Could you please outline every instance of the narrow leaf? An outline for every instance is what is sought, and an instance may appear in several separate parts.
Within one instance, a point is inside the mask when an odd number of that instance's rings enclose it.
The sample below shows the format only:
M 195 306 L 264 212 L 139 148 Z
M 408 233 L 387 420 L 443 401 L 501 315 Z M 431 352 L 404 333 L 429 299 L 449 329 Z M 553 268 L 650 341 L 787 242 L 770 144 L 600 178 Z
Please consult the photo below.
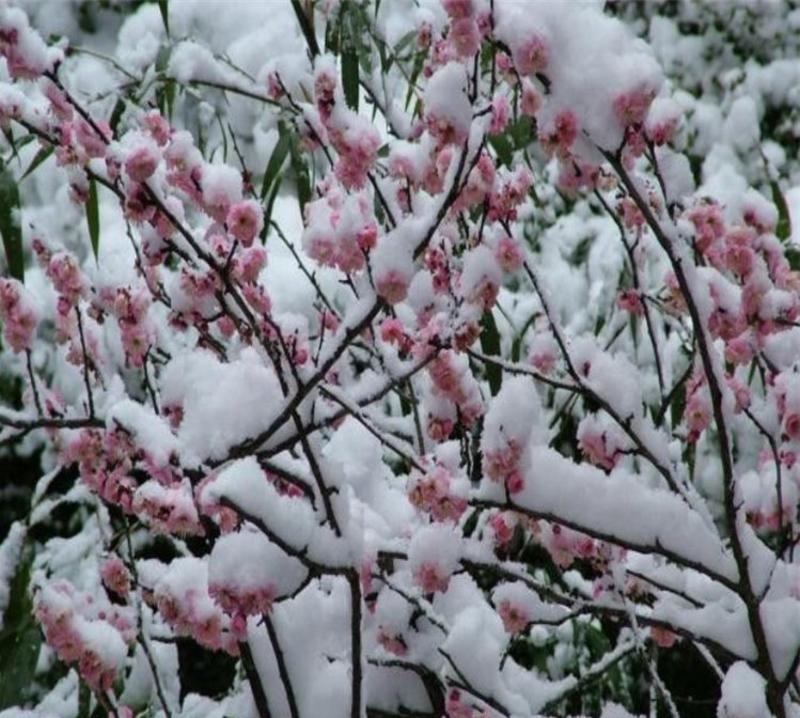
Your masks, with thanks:
M 299 0 L 290 0 L 302 32 L 305 38 L 312 57 L 319 55 L 319 48 L 310 19 L 301 5 Z
M 302 216 L 305 206 L 311 198 L 311 185 L 307 163 L 303 158 L 296 136 L 292 135 L 290 149 L 291 163 L 295 176 L 298 200 Z
M 262 184 L 260 196 L 263 201 L 266 198 L 271 187 L 283 166 L 285 159 L 290 148 L 291 140 L 291 132 L 281 123 L 278 128 L 279 136 L 271 155 L 266 168 Z
M 267 235 L 269 230 L 274 203 L 281 185 L 282 176 L 275 182 L 267 200 L 264 212 L 264 223 L 261 235 L 262 244 L 266 242 Z
M 18 187 L 11 173 L 0 159 L 0 229 L 10 275 L 20 281 L 24 281 L 24 267 L 22 245 L 22 236 L 20 222 L 20 203 Z
M 158 4 L 164 26 L 166 33 L 169 38 L 170 35 L 169 23 L 168 12 L 168 0 L 158 0 Z
M 356 111 L 358 110 L 359 96 L 359 64 L 357 52 L 351 44 L 344 51 L 342 55 L 342 78 L 344 93 L 348 107 Z
M 86 215 L 92 249 L 96 260 L 97 259 L 99 247 L 99 214 L 97 190 L 95 179 L 91 179 L 89 186 L 89 197 L 86 204 Z
M 500 339 L 495 320 L 490 310 L 484 313 L 481 322 L 481 345 L 483 353 L 490 356 L 500 356 Z M 497 394 L 501 388 L 502 378 L 502 374 L 499 366 L 487 362 L 485 365 L 485 370 L 491 393 L 493 396 Z
M 32 686 L 41 642 L 41 635 L 32 615 L 32 604 L 28 590 L 32 561 L 32 552 L 26 547 L 23 554 L 23 558 L 9 587 L 9 602 L 4 618 L 3 628 L 0 632 L 0 674 L 3 678 L 0 682 L 0 711 L 6 708 L 24 703 Z
M 788 240 L 792 233 L 791 222 L 787 203 L 777 181 L 771 181 L 772 197 L 775 204 L 778 210 L 778 221 L 775 233 L 778 238 L 783 241 Z
M 54 149 L 52 145 L 48 146 L 44 146 L 39 149 L 28 167 L 20 178 L 20 182 L 23 180 L 29 175 L 53 154 Z
M 125 101 L 121 96 L 114 105 L 109 121 L 109 125 L 116 136 L 117 127 L 125 109 Z

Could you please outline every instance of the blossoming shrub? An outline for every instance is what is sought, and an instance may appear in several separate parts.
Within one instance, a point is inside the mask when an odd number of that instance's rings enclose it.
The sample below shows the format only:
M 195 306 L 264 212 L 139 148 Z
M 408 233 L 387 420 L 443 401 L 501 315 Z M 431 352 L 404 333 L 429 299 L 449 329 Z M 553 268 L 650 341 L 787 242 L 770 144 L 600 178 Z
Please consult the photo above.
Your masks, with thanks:
M 230 6 L 213 31 L 231 39 L 227 49 L 207 38 L 210 6 L 192 2 L 143 5 L 122 23 L 114 57 L 58 39 L 48 41 L 20 7 L 0 5 L 0 120 L 6 135 L 0 216 L 7 270 L 0 283 L 4 370 L 20 390 L 0 411 L 1 442 L 22 455 L 38 452 L 41 469 L 27 516 L 14 524 L 0 550 L 0 607 L 12 621 L 0 636 L 0 664 L 26 678 L 0 697 L 10 716 L 360 716 L 711 715 L 738 718 L 800 715 L 800 566 L 797 562 L 800 428 L 800 284 L 776 141 L 743 143 L 752 125 L 746 93 L 734 101 L 725 123 L 729 145 L 716 145 L 703 166 L 698 145 L 714 129 L 696 99 L 664 76 L 659 60 L 673 9 L 614 7 L 615 17 L 595 4 L 474 0 L 293 3 L 271 11 L 271 26 L 249 33 L 255 6 Z M 712 714 L 681 700 L 694 671 L 705 672 Z M 762 172 L 736 171 L 732 147 L 761 163 Z M 658 56 L 631 28 L 649 21 Z

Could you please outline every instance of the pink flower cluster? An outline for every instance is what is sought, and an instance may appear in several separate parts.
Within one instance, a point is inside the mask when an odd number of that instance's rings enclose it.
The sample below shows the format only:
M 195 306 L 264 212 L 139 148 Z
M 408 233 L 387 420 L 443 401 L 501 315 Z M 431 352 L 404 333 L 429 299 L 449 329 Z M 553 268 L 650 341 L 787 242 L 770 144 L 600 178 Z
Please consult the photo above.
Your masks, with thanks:
M 436 521 L 442 522 L 447 521 L 457 522 L 467 507 L 467 500 L 462 496 L 453 493 L 454 478 L 446 468 L 440 465 L 436 465 L 427 473 L 412 480 L 411 487 L 409 491 L 409 501 L 419 510 L 429 514 Z
M 402 635 L 393 633 L 382 626 L 378 629 L 377 641 L 386 651 L 399 657 L 405 656 L 408 652 L 408 648 Z
M 18 280 L 7 278 L 0 278 L 0 320 L 4 325 L 3 337 L 10 347 L 16 352 L 22 352 L 31 349 L 38 322 L 38 315 L 31 297 L 22 284 Z
M 231 629 L 236 636 L 241 639 L 246 635 L 246 620 L 248 616 L 259 616 L 270 612 L 277 593 L 274 585 L 270 584 L 246 589 L 239 585 L 233 584 L 219 584 L 211 582 L 209 586 L 209 594 L 222 609 L 226 613 L 231 617 Z
M 150 294 L 143 286 L 134 290 L 123 288 L 117 289 L 112 308 L 113 313 L 117 319 L 120 330 L 123 347 L 128 364 L 134 367 L 141 368 L 152 344 L 153 333 L 147 319 L 147 315 L 151 302 Z
M 478 385 L 469 368 L 468 363 L 451 350 L 446 350 L 439 353 L 436 357 L 428 366 L 428 373 L 434 385 L 434 392 L 452 402 L 457 408 L 460 420 L 465 426 L 470 427 L 484 412 L 483 402 Z
M 232 631 L 228 621 L 220 609 L 209 596 L 205 585 L 195 586 L 182 586 L 178 591 L 168 585 L 158 585 L 152 597 L 161 616 L 179 635 L 190 636 L 201 645 L 212 650 L 223 650 L 233 656 L 239 655 L 238 638 Z
M 135 449 L 128 434 L 120 430 L 106 431 L 86 428 L 78 431 L 69 438 L 62 452 L 62 459 L 66 465 L 77 463 L 81 479 L 105 501 L 120 508 L 127 513 L 132 513 L 133 494 L 138 484 L 129 476 L 134 464 L 133 457 Z
M 505 629 L 508 634 L 515 635 L 523 632 L 532 621 L 527 611 L 522 607 L 507 599 L 502 600 L 497 608 Z
M 442 5 L 450 20 L 448 43 L 452 48 L 456 57 L 465 58 L 471 58 L 479 50 L 482 34 L 479 19 L 476 14 L 474 0 L 443 0 Z M 443 46 L 439 51 L 443 54 L 448 52 Z
M 600 556 L 601 547 L 594 539 L 582 533 L 557 524 L 553 524 L 542 532 L 540 539 L 556 564 L 563 568 L 569 567 L 576 558 L 591 559 Z
M 588 461 L 606 471 L 611 471 L 616 465 L 624 453 L 629 447 L 628 441 L 622 436 L 615 426 L 607 426 L 600 420 L 596 414 L 588 414 L 580 423 L 577 433 L 578 446 Z
M 368 175 L 374 164 L 381 145 L 380 135 L 374 125 L 365 118 L 344 106 L 342 95 L 338 85 L 338 77 L 330 57 L 324 57 L 316 66 L 314 84 L 316 106 L 321 121 L 331 144 L 339 155 L 335 165 L 335 174 L 344 187 L 351 189 L 360 189 L 365 185 Z M 315 137 L 316 142 L 326 138 Z
M 443 570 L 439 564 L 431 561 L 426 561 L 416 568 L 413 573 L 414 582 L 421 588 L 424 593 L 431 594 L 438 592 L 446 592 L 448 588 L 450 580 L 450 573 Z
M 485 452 L 483 459 L 483 472 L 491 481 L 503 483 L 510 494 L 518 494 L 524 487 L 525 483 L 524 474 L 520 464 L 524 448 L 516 438 L 509 437 L 501 448 Z
M 182 535 L 204 535 L 204 530 L 200 522 L 190 482 L 185 479 L 165 486 L 157 481 L 150 480 L 142 484 L 135 492 L 132 504 L 132 511 L 149 524 L 152 529 L 158 532 Z
M 131 575 L 121 558 L 117 556 L 111 556 L 102 563 L 100 569 L 100 573 L 103 584 L 107 589 L 122 598 L 127 596 L 131 587 Z
M 448 690 L 445 707 L 447 718 L 493 718 L 493 713 L 489 708 L 479 709 L 465 701 L 465 694 L 456 688 L 451 688 Z
M 0 54 L 5 58 L 8 72 L 12 78 L 30 80 L 40 77 L 44 72 L 51 71 L 56 62 L 62 60 L 62 52 L 48 48 L 40 35 L 30 27 L 27 15 L 19 8 L 4 6 L 0 11 Z
M 318 262 L 325 265 L 338 268 L 349 275 L 364 268 L 369 251 L 375 247 L 378 235 L 378 230 L 369 198 L 365 192 L 348 195 L 333 187 L 323 198 L 309 203 L 305 209 L 305 220 L 306 228 L 303 235 L 303 245 L 307 253 Z
M 66 663 L 76 663 L 81 676 L 93 689 L 101 691 L 109 691 L 127 655 L 127 646 L 134 642 L 136 633 L 134 620 L 130 608 L 114 605 L 96 598 L 89 593 L 79 592 L 69 581 L 61 580 L 46 584 L 35 596 L 34 613 L 43 628 L 47 642 L 54 649 L 60 660 Z

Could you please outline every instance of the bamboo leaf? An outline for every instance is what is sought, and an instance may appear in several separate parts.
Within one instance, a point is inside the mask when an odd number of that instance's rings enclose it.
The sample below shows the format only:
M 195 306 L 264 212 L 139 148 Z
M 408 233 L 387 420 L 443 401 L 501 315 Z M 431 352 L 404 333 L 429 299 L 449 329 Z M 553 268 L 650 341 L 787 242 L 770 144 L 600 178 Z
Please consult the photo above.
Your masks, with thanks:
M 290 0 L 302 32 L 305 38 L 312 57 L 319 55 L 319 47 L 313 29 L 311 22 L 301 5 L 299 0 Z
M 0 159 L 0 229 L 10 275 L 20 281 L 24 281 L 24 267 L 22 245 L 22 235 L 20 223 L 20 202 L 18 186 L 13 176 L 4 163 Z
M 86 214 L 91 246 L 96 260 L 98 256 L 99 246 L 99 233 L 100 229 L 99 222 L 99 211 L 96 181 L 91 179 L 89 185 L 89 196 L 86 205 Z
M 262 201 L 267 197 L 271 188 L 282 168 L 291 144 L 291 134 L 284 124 L 280 123 L 278 128 L 279 136 L 268 162 L 264 175 L 260 194 Z
M 296 184 L 298 201 L 300 206 L 301 216 L 305 207 L 311 198 L 311 185 L 308 166 L 304 160 L 296 137 L 292 134 L 290 145 L 291 166 L 294 172 Z
M 778 220 L 775 233 L 778 238 L 782 241 L 788 240 L 792 233 L 791 222 L 787 203 L 777 181 L 771 181 L 772 197 L 775 204 L 778 210 Z
M 158 4 L 164 26 L 166 33 L 169 38 L 170 35 L 169 23 L 168 10 L 168 0 L 158 0 Z
M 0 632 L 0 674 L 3 678 L 0 682 L 0 711 L 6 708 L 23 704 L 33 683 L 37 660 L 41 644 L 41 635 L 32 615 L 32 603 L 28 590 L 33 555 L 29 548 L 25 546 L 22 560 L 10 584 L 9 601 L 5 614 L 3 628 Z
M 53 154 L 54 148 L 51 146 L 44 146 L 39 149 L 28 167 L 20 178 L 20 182 L 23 180 L 34 171 Z
M 491 310 L 485 312 L 481 321 L 481 347 L 484 354 L 491 356 L 500 356 L 500 339 L 498 330 Z M 487 362 L 485 365 L 486 374 L 490 389 L 493 396 L 499 392 L 502 382 L 502 374 L 499 366 Z
M 359 62 L 357 52 L 351 43 L 342 53 L 342 78 L 344 93 L 348 107 L 356 111 L 358 110 L 359 98 Z

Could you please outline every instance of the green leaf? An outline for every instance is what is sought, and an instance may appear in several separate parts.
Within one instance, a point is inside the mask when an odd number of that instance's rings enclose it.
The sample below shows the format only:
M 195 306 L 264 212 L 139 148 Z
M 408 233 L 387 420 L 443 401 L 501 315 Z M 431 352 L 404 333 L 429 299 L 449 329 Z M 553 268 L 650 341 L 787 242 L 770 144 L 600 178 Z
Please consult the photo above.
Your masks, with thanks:
M 113 133 L 116 135 L 116 130 L 125 108 L 125 101 L 121 96 L 114 105 L 109 121 L 109 125 Z
M 83 680 L 79 682 L 78 718 L 90 718 L 91 712 L 91 692 L 88 686 Z
M 274 184 L 267 201 L 264 212 L 264 221 L 261 236 L 262 243 L 265 243 L 269 229 L 273 207 L 281 184 L 282 176 Z
M 278 127 L 279 136 L 275 146 L 268 162 L 264 175 L 260 194 L 262 201 L 266 198 L 271 188 L 283 166 L 286 157 L 291 145 L 291 133 L 282 122 Z
M 359 95 L 359 62 L 357 52 L 351 43 L 342 53 L 342 79 L 345 98 L 348 106 L 355 111 L 358 111 Z
M 308 166 L 302 155 L 297 138 L 292 134 L 290 145 L 291 164 L 295 175 L 297 194 L 300 210 L 302 215 L 306 204 L 311 200 L 311 184 Z
M 170 35 L 169 23 L 168 12 L 168 0 L 158 0 L 158 4 L 164 26 L 166 33 L 169 38 Z
M 405 100 L 404 109 L 408 109 L 409 104 L 414 94 L 414 86 L 424 66 L 426 57 L 425 53 L 420 52 L 416 54 Z
M 54 150 L 54 146 L 50 145 L 48 146 L 44 146 L 39 149 L 28 167 L 20 178 L 20 182 L 23 180 L 52 155 Z
M 0 229 L 10 275 L 24 283 L 24 267 L 22 245 L 22 235 L 20 223 L 20 202 L 18 186 L 10 172 L 0 158 Z
M 511 166 L 513 157 L 513 148 L 508 138 L 505 134 L 490 136 L 489 141 L 490 144 L 495 151 L 498 159 L 502 165 Z
M 780 189 L 778 182 L 774 180 L 771 182 L 772 198 L 778 210 L 778 222 L 776 228 L 776 235 L 780 240 L 785 241 L 790 237 L 792 232 L 791 223 L 788 207 L 784 196 Z
M 305 38 L 312 57 L 319 55 L 319 47 L 311 24 L 307 15 L 298 0 L 291 0 L 292 6 L 302 32 Z
M 513 141 L 514 148 L 518 150 L 526 148 L 533 141 L 533 126 L 531 118 L 522 115 L 517 121 L 510 124 L 508 129 L 508 133 Z
M 42 640 L 41 635 L 32 615 L 32 603 L 28 590 L 33 554 L 29 547 L 25 547 L 23 558 L 10 585 L 9 602 L 4 618 L 4 627 L 0 634 L 0 677 L 0 710 L 23 703 L 33 683 L 35 669 Z
M 395 44 L 394 51 L 395 55 L 399 56 L 418 36 L 417 30 L 411 30 L 401 37 L 399 41 Z
M 490 356 L 500 356 L 500 339 L 495 320 L 490 309 L 484 313 L 481 322 L 481 345 L 483 353 Z M 499 366 L 487 362 L 485 365 L 485 370 L 491 393 L 494 397 L 499 391 L 502 383 L 502 373 Z
M 86 215 L 91 244 L 95 260 L 98 256 L 99 246 L 99 233 L 100 229 L 99 220 L 99 213 L 96 181 L 91 179 L 89 185 L 89 196 L 86 205 Z
M 528 330 L 539 315 L 539 312 L 534 312 L 526 321 L 517 335 L 513 340 L 511 357 L 512 361 L 517 362 L 520 360 L 522 345 L 525 336 Z

